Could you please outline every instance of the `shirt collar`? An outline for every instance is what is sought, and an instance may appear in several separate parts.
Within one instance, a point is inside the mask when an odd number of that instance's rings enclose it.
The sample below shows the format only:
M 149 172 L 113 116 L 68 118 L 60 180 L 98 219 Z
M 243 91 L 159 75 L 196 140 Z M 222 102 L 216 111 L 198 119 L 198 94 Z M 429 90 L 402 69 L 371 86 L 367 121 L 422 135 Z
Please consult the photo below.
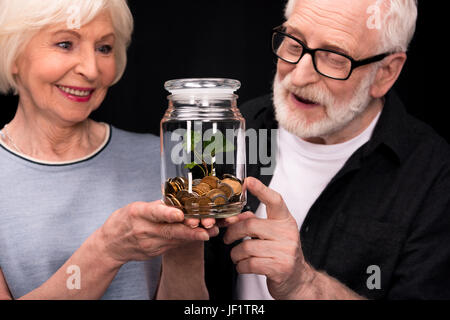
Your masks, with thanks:
M 379 120 L 375 128 L 371 139 L 363 148 L 363 158 L 382 148 L 387 148 L 395 157 L 397 161 L 402 162 L 405 160 L 409 152 L 410 147 L 409 140 L 409 132 L 410 128 L 407 124 L 407 119 L 408 115 L 402 102 L 398 96 L 394 91 L 390 91 L 385 97 L 385 103 Z

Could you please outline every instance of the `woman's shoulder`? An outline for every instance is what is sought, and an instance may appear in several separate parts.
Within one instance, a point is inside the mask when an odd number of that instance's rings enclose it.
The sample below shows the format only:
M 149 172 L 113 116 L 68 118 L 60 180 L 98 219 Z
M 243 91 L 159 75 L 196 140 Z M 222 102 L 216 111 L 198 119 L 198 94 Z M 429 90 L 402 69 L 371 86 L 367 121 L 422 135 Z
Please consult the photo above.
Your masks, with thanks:
M 135 158 L 141 155 L 144 157 L 159 155 L 160 151 L 160 141 L 159 136 L 149 133 L 138 133 L 126 130 L 110 125 L 110 135 L 109 144 L 108 148 L 115 154 L 121 154 L 126 157 L 128 156 Z
M 111 137 L 110 139 L 116 143 L 123 144 L 131 144 L 130 147 L 134 144 L 156 145 L 159 147 L 160 142 L 160 138 L 156 135 L 151 133 L 139 133 L 130 131 L 116 127 L 117 126 L 110 125 L 111 131 L 110 133 Z

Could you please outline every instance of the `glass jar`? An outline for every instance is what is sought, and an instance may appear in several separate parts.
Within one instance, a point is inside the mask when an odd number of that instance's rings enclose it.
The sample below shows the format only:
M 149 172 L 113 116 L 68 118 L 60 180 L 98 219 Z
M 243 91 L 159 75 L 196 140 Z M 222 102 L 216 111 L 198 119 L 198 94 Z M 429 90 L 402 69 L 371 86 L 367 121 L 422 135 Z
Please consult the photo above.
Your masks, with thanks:
M 237 95 L 233 93 L 240 88 L 240 82 L 232 79 L 199 78 L 170 80 L 165 83 L 165 89 L 171 93 L 168 97 L 168 108 L 160 124 L 161 149 L 161 174 L 163 201 L 168 205 L 176 207 L 182 210 L 187 218 L 204 218 L 208 217 L 221 218 L 232 216 L 240 213 L 246 203 L 246 192 L 243 183 L 246 176 L 245 121 L 237 107 Z

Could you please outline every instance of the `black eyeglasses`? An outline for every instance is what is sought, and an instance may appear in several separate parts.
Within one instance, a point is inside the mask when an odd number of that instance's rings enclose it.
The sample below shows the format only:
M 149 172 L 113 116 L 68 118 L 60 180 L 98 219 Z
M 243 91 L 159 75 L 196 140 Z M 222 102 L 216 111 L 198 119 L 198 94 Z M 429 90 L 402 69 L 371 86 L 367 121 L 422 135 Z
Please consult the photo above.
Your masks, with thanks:
M 361 60 L 355 60 L 347 55 L 334 50 L 322 49 L 310 49 L 301 41 L 289 34 L 285 33 L 285 29 L 282 25 L 273 29 L 272 42 L 272 49 L 274 54 L 280 59 L 291 64 L 297 64 L 305 54 L 309 53 L 312 57 L 313 64 L 316 71 L 323 76 L 337 80 L 347 80 L 350 76 L 355 68 L 382 60 L 390 54 L 390 53 L 381 54 Z

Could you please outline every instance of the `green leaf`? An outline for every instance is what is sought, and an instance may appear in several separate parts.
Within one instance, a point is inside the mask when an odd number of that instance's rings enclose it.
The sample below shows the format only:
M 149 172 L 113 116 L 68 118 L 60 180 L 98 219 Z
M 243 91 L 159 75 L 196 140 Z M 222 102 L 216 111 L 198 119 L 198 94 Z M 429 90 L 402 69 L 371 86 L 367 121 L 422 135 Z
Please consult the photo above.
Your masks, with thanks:
M 183 167 L 186 169 L 192 170 L 194 167 L 198 165 L 197 163 L 193 162 L 188 164 L 187 164 Z

